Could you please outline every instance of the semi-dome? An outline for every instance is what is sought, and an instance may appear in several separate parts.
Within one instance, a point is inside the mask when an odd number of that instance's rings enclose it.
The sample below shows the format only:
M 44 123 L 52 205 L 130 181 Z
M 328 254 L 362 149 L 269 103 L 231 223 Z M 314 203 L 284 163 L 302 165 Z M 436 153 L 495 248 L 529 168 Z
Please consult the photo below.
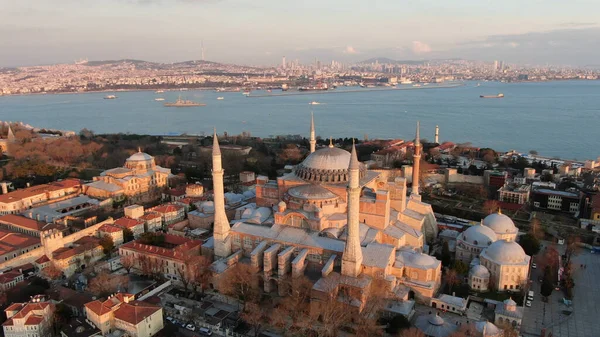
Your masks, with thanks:
M 292 197 L 311 200 L 318 199 L 332 199 L 337 197 L 336 195 L 327 189 L 318 185 L 309 184 L 307 185 L 303 185 L 291 188 L 288 190 L 288 194 Z
M 519 231 L 514 224 L 514 223 L 509 217 L 505 215 L 500 212 L 494 213 L 489 215 L 483 220 L 483 224 L 488 227 L 492 229 L 495 233 L 500 235 L 505 234 L 515 234 Z
M 295 174 L 302 179 L 309 181 L 331 183 L 344 182 L 348 182 L 348 170 L 351 154 L 345 150 L 331 146 L 320 149 L 312 153 L 300 164 L 296 168 Z M 364 175 L 365 170 L 364 165 L 360 164 L 360 178 Z
M 485 337 L 499 335 L 500 331 L 493 323 L 486 321 L 480 321 L 475 324 L 475 327 L 478 332 L 483 334 L 484 332 L 486 333 L 482 336 Z
M 496 233 L 490 228 L 485 226 L 477 225 L 469 228 L 464 232 L 459 235 L 458 239 L 479 247 L 487 247 L 497 240 Z
M 490 277 L 490 273 L 488 269 L 485 266 L 481 265 L 477 265 L 473 267 L 472 267 L 470 272 L 471 276 L 481 278 L 483 279 L 488 278 Z
M 513 241 L 505 240 L 500 240 L 493 243 L 487 248 L 482 252 L 481 256 L 496 263 L 501 264 L 518 264 L 526 262 L 527 256 L 522 247 L 517 243 Z
M 129 157 L 127 160 L 128 161 L 145 161 L 152 160 L 153 158 L 153 157 L 143 152 L 137 152 Z
M 446 337 L 450 335 L 457 330 L 458 326 L 447 322 L 441 317 L 435 313 L 428 315 L 424 315 L 417 317 L 414 325 L 426 336 L 441 337 Z

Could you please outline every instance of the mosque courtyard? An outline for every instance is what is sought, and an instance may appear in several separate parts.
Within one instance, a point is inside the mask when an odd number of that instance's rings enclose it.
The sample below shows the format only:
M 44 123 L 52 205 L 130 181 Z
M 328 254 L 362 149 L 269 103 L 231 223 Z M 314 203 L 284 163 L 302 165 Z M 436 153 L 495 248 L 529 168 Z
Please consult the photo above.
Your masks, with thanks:
M 540 290 L 541 285 L 537 280 L 543 271 L 536 269 L 532 270 L 532 289 L 535 293 L 535 298 L 531 307 L 525 307 L 524 315 L 522 323 L 522 336 L 540 336 L 541 328 L 546 328 L 546 337 L 551 332 L 553 336 L 568 337 L 595 337 L 600 336 L 600 288 L 597 283 L 600 278 L 600 254 L 593 254 L 588 250 L 582 248 L 573 259 L 574 279 L 575 284 L 573 301 L 570 308 L 563 303 L 564 292 L 560 291 L 554 291 L 545 304 L 541 299 Z M 580 267 L 582 264 L 587 265 L 585 269 Z

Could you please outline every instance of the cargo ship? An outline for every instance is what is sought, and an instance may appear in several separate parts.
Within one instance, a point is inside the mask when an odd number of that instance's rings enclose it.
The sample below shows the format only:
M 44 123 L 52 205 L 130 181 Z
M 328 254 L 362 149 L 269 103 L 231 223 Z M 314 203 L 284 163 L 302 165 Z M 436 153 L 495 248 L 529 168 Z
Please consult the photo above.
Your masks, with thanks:
M 190 107 L 205 106 L 206 104 L 195 102 L 188 100 L 184 100 L 180 97 L 179 97 L 176 102 L 172 103 L 172 102 L 165 103 L 164 106 L 167 107 Z
M 313 86 L 299 87 L 298 90 L 301 91 L 324 91 L 328 90 L 328 88 L 327 84 L 319 84 L 315 86 Z
M 105 99 L 115 99 L 118 97 L 114 95 L 108 95 L 103 98 Z
M 503 98 L 504 96 L 505 95 L 501 93 L 497 95 L 480 95 L 480 98 Z

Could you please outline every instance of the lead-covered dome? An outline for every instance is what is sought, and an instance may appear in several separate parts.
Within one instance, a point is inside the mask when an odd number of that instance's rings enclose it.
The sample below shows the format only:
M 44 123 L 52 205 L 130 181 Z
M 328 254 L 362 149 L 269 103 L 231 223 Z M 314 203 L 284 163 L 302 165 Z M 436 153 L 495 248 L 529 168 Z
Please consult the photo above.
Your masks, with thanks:
M 426 254 L 420 253 L 415 253 L 410 257 L 410 261 L 415 265 L 425 267 L 429 267 L 435 264 L 436 264 L 436 260 L 432 257 Z
M 475 324 L 475 326 L 476 330 L 480 333 L 484 334 L 483 337 L 499 336 L 501 335 L 499 335 L 501 331 L 492 323 L 487 321 L 480 321 Z
M 483 224 L 488 227 L 492 229 L 495 233 L 499 235 L 508 234 L 517 234 L 518 230 L 511 219 L 507 216 L 499 212 L 488 215 L 483 221 Z
M 477 225 L 469 228 L 464 232 L 459 235 L 458 239 L 468 243 L 468 244 L 473 245 L 479 247 L 487 247 L 497 240 L 496 233 L 490 228 L 485 226 Z
M 311 200 L 316 199 L 330 199 L 337 198 L 337 195 L 336 195 L 327 189 L 318 185 L 309 184 L 307 185 L 303 185 L 291 188 L 288 190 L 288 194 L 292 197 L 303 199 L 307 199 Z
M 137 152 L 129 157 L 127 160 L 128 161 L 148 161 L 153 160 L 153 157 L 143 152 Z
M 296 168 L 295 174 L 300 178 L 304 180 L 321 183 L 327 183 L 348 182 L 348 169 L 351 156 L 349 152 L 339 148 L 328 146 L 330 147 L 320 149 L 312 153 L 300 164 Z M 360 164 L 360 178 L 364 176 L 365 170 L 364 165 Z
M 490 277 L 490 273 L 488 269 L 484 266 L 482 265 L 476 265 L 471 268 L 470 273 L 471 276 L 480 278 L 485 279 Z
M 514 241 L 506 240 L 500 240 L 493 243 L 481 253 L 481 257 L 483 257 L 498 264 L 518 264 L 527 263 L 527 256 L 523 249 L 519 244 Z

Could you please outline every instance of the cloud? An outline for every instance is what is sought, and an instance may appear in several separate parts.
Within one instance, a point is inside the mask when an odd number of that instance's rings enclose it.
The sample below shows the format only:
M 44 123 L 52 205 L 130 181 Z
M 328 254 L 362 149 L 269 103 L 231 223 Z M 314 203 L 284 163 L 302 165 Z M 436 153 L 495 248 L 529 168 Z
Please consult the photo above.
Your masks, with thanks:
M 571 28 L 579 28 L 586 27 L 595 26 L 599 23 L 595 22 L 566 22 L 559 24 L 560 27 Z
M 424 54 L 429 53 L 432 51 L 431 47 L 427 44 L 423 42 L 419 41 L 413 41 L 411 47 L 411 51 L 415 54 Z
M 343 52 L 345 54 L 357 54 L 359 53 L 355 48 L 351 46 L 347 46 Z

